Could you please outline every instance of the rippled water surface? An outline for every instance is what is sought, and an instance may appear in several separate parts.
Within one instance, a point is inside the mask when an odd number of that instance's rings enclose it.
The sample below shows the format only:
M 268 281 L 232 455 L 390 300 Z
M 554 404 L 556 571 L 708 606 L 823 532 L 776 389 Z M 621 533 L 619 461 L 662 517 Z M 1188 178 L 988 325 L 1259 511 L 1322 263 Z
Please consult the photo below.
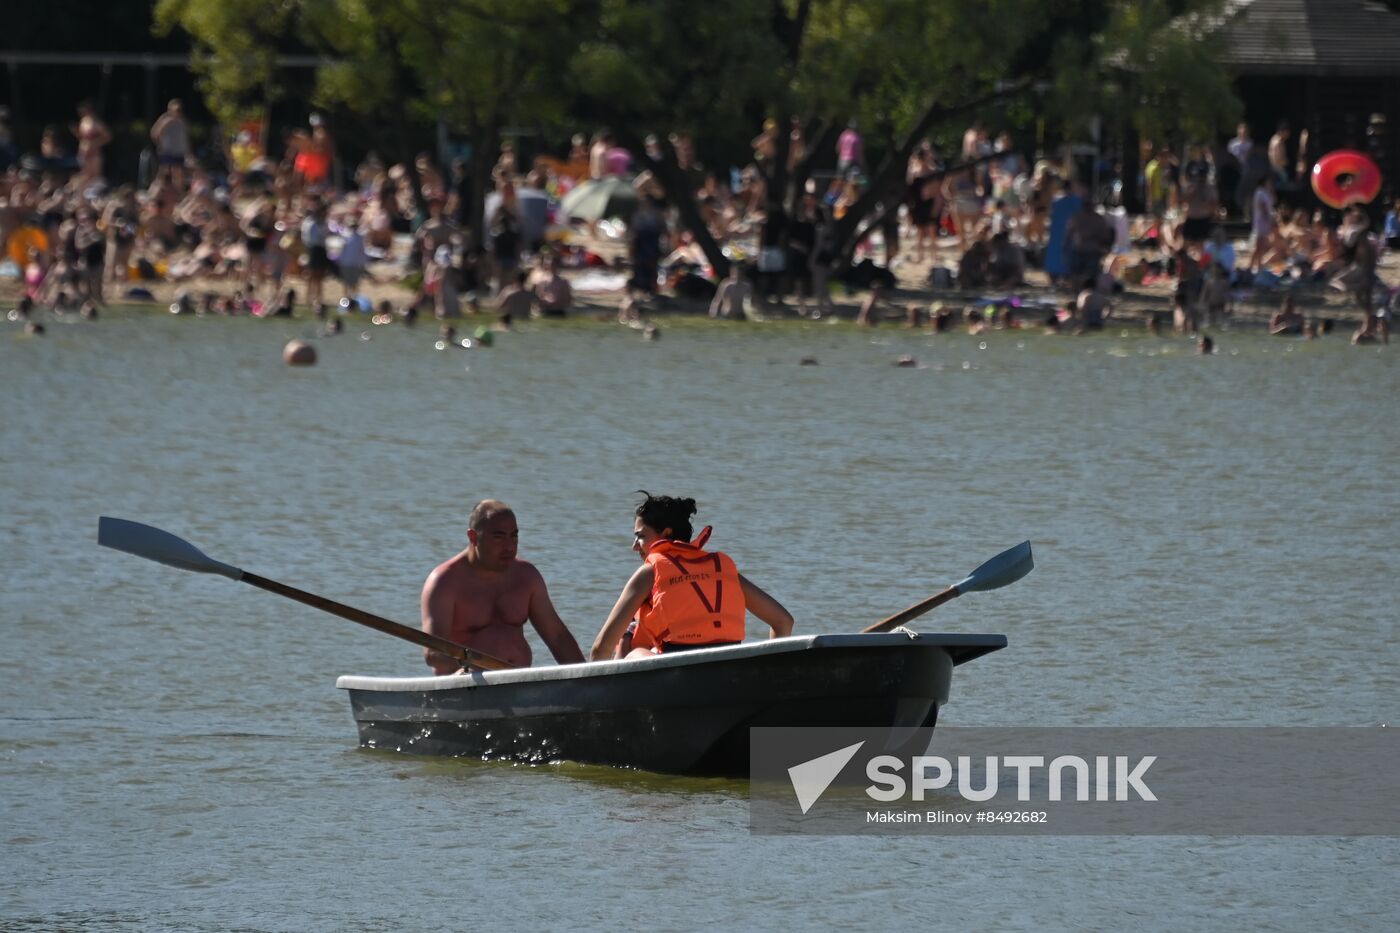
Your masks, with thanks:
M 1224 333 L 1216 357 L 1195 357 L 1188 342 L 1113 333 L 1079 340 L 1024 333 L 939 337 L 820 324 L 717 326 L 665 321 L 660 342 L 597 323 L 528 326 L 486 350 L 434 352 L 432 332 L 350 326 L 309 370 L 283 367 L 279 349 L 307 324 L 114 313 L 96 324 L 53 323 L 39 340 L 0 324 L 3 606 L 0 664 L 0 929 L 439 930 L 479 923 L 530 928 L 622 926 L 1056 928 L 1395 928 L 1396 839 L 1182 838 L 764 838 L 749 835 L 745 786 L 568 765 L 528 768 L 360 751 L 337 674 L 418 674 L 417 648 L 243 585 L 171 569 L 95 546 L 97 515 L 124 516 L 172 530 L 227 563 L 412 624 L 426 571 L 463 545 L 465 513 L 476 498 L 501 496 L 519 511 L 523 555 L 543 569 L 558 608 L 583 643 L 591 639 L 636 560 L 628 549 L 634 489 L 695 496 L 719 546 L 795 613 L 801 631 L 848 632 L 919 601 L 1023 537 L 1035 541 L 1037 570 L 1012 588 L 957 600 L 916 623 L 925 631 L 1006 633 L 1011 647 L 958 669 L 942 721 L 970 725 L 1373 725 L 1400 720 L 1396 635 L 1397 462 L 1395 351 Z M 919 368 L 890 365 L 909 352 Z

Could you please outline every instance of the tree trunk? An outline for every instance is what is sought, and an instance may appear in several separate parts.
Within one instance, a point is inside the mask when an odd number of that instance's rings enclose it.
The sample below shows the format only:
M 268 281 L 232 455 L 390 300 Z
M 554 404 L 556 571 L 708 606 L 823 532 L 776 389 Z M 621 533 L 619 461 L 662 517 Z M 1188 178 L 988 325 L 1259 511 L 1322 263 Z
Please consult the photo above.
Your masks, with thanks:
M 958 115 L 979 109 L 989 103 L 1023 93 L 1031 87 L 1033 81 L 1028 78 L 1007 87 L 946 107 L 931 103 L 894 152 L 888 154 L 871 176 L 869 186 L 835 225 L 834 253 L 845 258 L 854 252 L 856 244 L 875 224 L 861 224 L 887 196 L 896 180 L 904 173 L 910 156 L 920 140 L 935 126 Z M 973 165 L 987 160 L 983 159 L 966 164 Z
M 791 118 L 784 114 L 776 118 L 777 125 L 774 155 L 763 172 L 765 180 L 765 218 L 759 240 L 760 256 L 766 244 L 774 248 L 785 248 L 788 224 L 795 207 L 791 200 L 792 193 L 789 189 L 787 163 L 790 151 Z
M 495 187 L 492 175 L 498 155 L 498 147 L 500 123 L 494 116 L 485 124 L 474 127 L 471 136 L 473 147 L 469 169 L 470 184 L 470 196 L 464 210 L 468 231 L 468 248 L 477 255 L 486 252 L 488 241 L 487 222 L 485 216 L 485 203 L 488 193 Z
M 728 275 L 729 261 L 705 223 L 689 180 L 679 166 L 669 139 L 661 140 L 662 156 L 660 160 L 652 159 L 646 152 L 644 139 L 628 130 L 613 130 L 619 143 L 636 155 L 637 159 L 658 179 L 665 191 L 667 200 L 676 207 L 683 227 L 690 233 L 710 264 L 717 278 L 722 279 Z M 615 121 L 614 126 L 619 125 L 622 121 Z

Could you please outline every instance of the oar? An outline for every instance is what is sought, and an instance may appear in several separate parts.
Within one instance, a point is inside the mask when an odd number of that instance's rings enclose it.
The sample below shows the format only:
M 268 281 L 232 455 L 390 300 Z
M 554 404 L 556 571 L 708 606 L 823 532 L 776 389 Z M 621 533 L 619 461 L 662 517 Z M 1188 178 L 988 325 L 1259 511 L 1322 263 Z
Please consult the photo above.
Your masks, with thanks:
M 375 615 L 259 576 L 210 558 L 190 543 L 164 530 L 132 521 L 103 516 L 99 518 L 98 544 L 188 571 L 217 574 L 241 581 L 314 607 L 357 623 L 420 645 L 449 656 L 468 666 L 486 669 L 506 669 L 512 667 L 508 662 L 453 642 Z
M 862 633 L 887 632 L 915 618 L 964 593 L 996 589 L 1010 584 L 1022 578 L 1033 569 L 1032 547 L 1028 540 L 999 554 L 978 567 L 962 581 L 923 601 L 864 629 Z

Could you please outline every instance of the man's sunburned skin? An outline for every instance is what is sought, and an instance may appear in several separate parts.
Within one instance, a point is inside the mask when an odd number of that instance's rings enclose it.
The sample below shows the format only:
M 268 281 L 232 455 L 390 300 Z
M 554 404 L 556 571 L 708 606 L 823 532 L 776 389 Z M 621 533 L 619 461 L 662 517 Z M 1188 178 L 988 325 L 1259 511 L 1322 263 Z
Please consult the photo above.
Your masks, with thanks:
M 582 652 L 551 604 L 543 577 L 533 565 L 516 558 L 519 534 L 515 516 L 500 503 L 489 499 L 481 505 L 496 509 L 476 528 L 469 530 L 469 547 L 434 570 L 425 584 L 422 596 L 423 630 L 495 657 L 517 667 L 530 667 L 533 658 L 523 630 L 529 620 L 559 663 L 581 663 Z M 450 674 L 460 669 L 458 660 L 427 650 L 424 656 L 436 674 Z
M 464 551 L 434 571 L 440 585 L 456 594 L 447 628 L 433 633 L 509 662 L 512 666 L 527 667 L 532 664 L 532 652 L 524 636 L 524 626 L 527 621 L 531 583 L 539 574 L 532 565 L 516 560 L 501 574 L 482 574 L 466 562 Z M 454 659 L 436 654 L 442 665 L 432 665 L 441 673 L 454 671 L 461 665 Z

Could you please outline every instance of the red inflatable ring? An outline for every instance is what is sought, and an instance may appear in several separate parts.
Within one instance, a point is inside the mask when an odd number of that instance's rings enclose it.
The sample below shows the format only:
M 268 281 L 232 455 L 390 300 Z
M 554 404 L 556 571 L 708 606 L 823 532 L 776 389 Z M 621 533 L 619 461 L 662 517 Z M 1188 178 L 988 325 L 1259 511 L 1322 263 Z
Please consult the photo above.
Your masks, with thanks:
M 1339 209 L 1355 204 L 1369 203 L 1377 197 L 1381 190 L 1382 176 L 1377 164 L 1365 154 L 1355 150 L 1336 150 L 1321 157 L 1313 168 L 1311 178 L 1312 186 L 1319 199 L 1329 206 Z

